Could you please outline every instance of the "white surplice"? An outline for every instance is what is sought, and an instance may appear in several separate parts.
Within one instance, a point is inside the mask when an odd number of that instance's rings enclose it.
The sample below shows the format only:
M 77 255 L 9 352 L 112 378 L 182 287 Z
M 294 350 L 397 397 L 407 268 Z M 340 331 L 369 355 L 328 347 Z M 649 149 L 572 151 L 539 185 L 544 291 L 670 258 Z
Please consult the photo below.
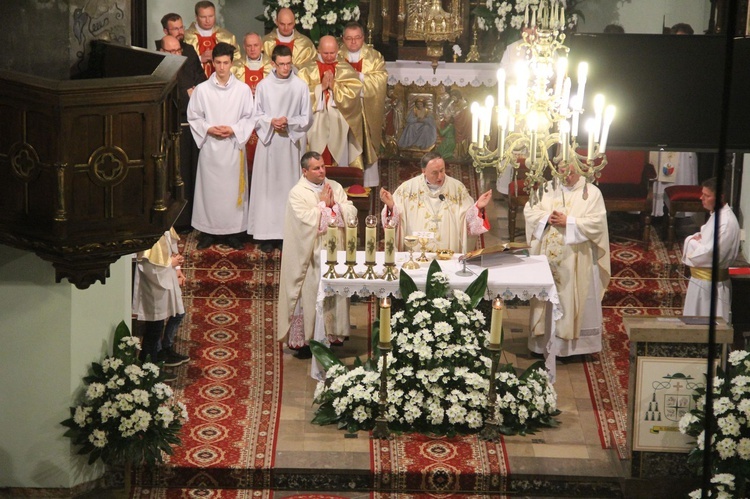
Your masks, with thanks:
M 611 278 L 608 230 L 605 205 L 600 190 L 581 178 L 572 188 L 561 186 L 553 190 L 551 181 L 547 183 L 547 190 L 540 201 L 533 205 L 527 203 L 524 210 L 527 242 L 531 246 L 530 253 L 546 255 L 557 287 L 563 315 L 555 323 L 556 341 L 551 342 L 544 338 L 545 328 L 545 302 L 535 299 L 531 300 L 531 334 L 529 340 L 529 348 L 536 353 L 545 353 L 545 349 L 555 349 L 547 352 L 559 357 L 599 352 L 601 348 L 602 320 L 601 301 Z M 567 214 L 567 222 L 564 228 L 546 224 L 553 209 Z M 584 186 L 588 191 L 584 200 Z
M 300 306 L 303 316 L 305 342 L 313 337 L 315 323 L 317 294 L 321 273 L 320 253 L 323 247 L 329 221 L 335 218 L 339 231 L 338 247 L 343 248 L 344 220 L 356 216 L 357 210 L 347 196 L 340 184 L 330 179 L 326 179 L 333 189 L 335 205 L 332 209 L 327 208 L 320 199 L 321 188 L 301 177 L 289 194 L 284 223 L 286 236 L 282 253 L 278 309 L 278 320 L 277 339 L 282 340 L 289 334 L 295 312 Z M 335 322 L 338 327 L 331 334 L 338 336 L 348 335 L 349 320 L 345 297 L 337 296 L 335 301 L 342 303 L 336 307 L 337 315 Z M 332 296 L 327 302 L 335 302 Z M 302 346 L 298 343 L 290 346 L 297 347 Z
M 187 113 L 192 134 L 200 151 L 197 169 L 193 212 L 191 225 L 202 232 L 214 235 L 232 234 L 245 231 L 247 224 L 247 182 L 245 145 L 252 133 L 255 123 L 253 116 L 253 96 L 248 86 L 231 75 L 226 85 L 220 84 L 214 73 L 209 79 L 196 87 L 189 101 Z M 228 138 L 218 138 L 207 134 L 210 126 L 231 126 L 235 134 Z
M 178 254 L 178 243 L 179 237 L 173 229 L 167 230 L 152 248 L 138 253 L 136 259 L 137 270 L 134 277 L 133 292 L 133 311 L 139 320 L 146 321 L 157 321 L 166 319 L 185 312 L 177 271 L 172 265 L 172 255 Z
M 715 212 L 713 212 L 706 223 L 702 226 L 700 232 L 686 238 L 683 249 L 683 263 L 690 267 L 711 268 L 713 255 Z M 740 243 L 740 230 L 738 222 L 730 206 L 726 204 L 720 209 L 719 242 L 719 254 L 718 269 L 728 269 L 737 257 Z M 691 276 L 686 293 L 683 311 L 683 315 L 690 316 L 710 316 L 710 306 L 711 281 Z M 731 279 L 717 281 L 717 296 L 716 317 L 722 317 L 728 322 L 730 321 L 731 301 Z
M 278 78 L 274 70 L 258 84 L 255 97 L 255 114 L 258 142 L 254 162 L 249 203 L 247 232 L 260 240 L 284 239 L 284 212 L 288 193 L 301 177 L 300 160 L 306 149 L 306 135 L 311 123 L 311 106 L 307 84 L 294 74 L 285 79 Z M 271 124 L 271 119 L 285 117 L 288 121 L 287 131 L 282 133 L 276 132 Z
M 402 252 L 404 248 L 403 242 L 404 236 L 411 235 L 417 232 L 434 232 L 436 249 L 450 249 L 457 253 L 464 253 L 475 249 L 476 237 L 488 230 L 484 225 L 484 220 L 479 215 L 479 211 L 463 183 L 447 175 L 442 186 L 433 189 L 426 181 L 424 175 L 420 175 L 402 183 L 393 193 L 394 207 L 392 215 L 395 219 L 397 249 Z M 385 222 L 387 207 L 383 207 L 382 215 L 383 223 Z

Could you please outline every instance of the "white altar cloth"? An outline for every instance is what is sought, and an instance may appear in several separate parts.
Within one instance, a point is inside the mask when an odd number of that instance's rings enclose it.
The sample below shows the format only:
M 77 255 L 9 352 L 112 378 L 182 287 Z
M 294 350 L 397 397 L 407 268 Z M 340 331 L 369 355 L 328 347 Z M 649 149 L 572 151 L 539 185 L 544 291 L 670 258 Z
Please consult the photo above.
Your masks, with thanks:
M 497 74 L 498 65 L 491 63 L 453 63 L 439 62 L 434 74 L 430 61 L 396 61 L 394 62 L 386 62 L 386 70 L 388 74 L 387 84 L 393 86 L 399 83 L 406 85 L 414 84 L 420 86 L 430 85 L 435 86 L 442 84 L 446 86 L 456 85 L 460 87 L 470 86 L 475 87 L 484 86 L 491 87 L 497 85 Z
M 547 345 L 545 353 L 545 365 L 554 383 L 555 375 L 555 361 L 560 342 L 565 341 L 555 336 L 555 321 L 562 316 L 559 299 L 553 277 L 546 256 L 521 256 L 509 255 L 507 263 L 489 268 L 486 298 L 491 299 L 499 294 L 504 301 L 516 298 L 527 300 L 533 297 L 550 303 L 553 307 L 547 307 L 549 329 L 545 334 Z M 399 280 L 387 281 L 380 279 L 367 280 L 363 279 L 320 278 L 316 307 L 315 340 L 328 345 L 324 324 L 323 302 L 326 297 L 338 294 L 349 298 L 355 294 L 362 297 L 372 295 L 382 298 L 387 296 L 400 297 Z M 442 269 L 448 276 L 451 288 L 465 290 L 485 268 L 477 265 L 467 265 L 467 269 L 474 273 L 467 277 L 456 276 L 456 272 L 463 266 L 458 260 L 458 255 L 454 255 L 451 260 L 438 261 Z M 420 269 L 404 271 L 411 276 L 418 288 L 424 289 L 429 263 L 422 263 Z M 317 379 L 323 379 L 324 375 L 318 362 L 313 358 L 311 376 Z M 340 251 L 337 259 L 339 263 L 336 268 L 337 273 L 341 274 L 346 270 L 345 259 L 345 252 Z M 384 252 L 376 252 L 376 273 L 383 273 Z M 397 271 L 408 258 L 408 253 L 397 253 L 396 261 Z M 366 268 L 364 263 L 358 263 L 355 267 L 356 273 L 362 273 Z M 357 262 L 365 262 L 365 253 L 360 250 L 357 254 Z M 321 261 L 325 263 L 327 256 L 324 250 L 321 255 Z M 324 263 L 322 267 L 323 274 L 328 269 Z M 415 258 L 420 254 L 415 250 Z

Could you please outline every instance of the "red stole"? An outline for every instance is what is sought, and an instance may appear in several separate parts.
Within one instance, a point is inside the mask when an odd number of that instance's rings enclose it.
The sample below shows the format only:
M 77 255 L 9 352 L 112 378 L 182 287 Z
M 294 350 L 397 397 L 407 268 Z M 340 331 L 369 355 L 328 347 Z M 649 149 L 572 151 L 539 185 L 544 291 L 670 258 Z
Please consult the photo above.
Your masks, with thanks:
M 283 45 L 289 47 L 289 48 L 293 55 L 294 47 L 294 39 L 293 39 L 289 42 L 284 42 L 277 38 L 276 41 L 276 45 Z
M 248 179 L 252 179 L 252 175 L 255 153 L 258 141 L 257 133 L 253 131 L 246 145 L 246 156 L 248 168 Z M 257 85 L 264 76 L 264 69 L 261 65 L 261 68 L 257 70 L 251 70 L 245 65 L 244 81 L 250 88 L 254 96 Z
M 210 37 L 205 37 L 196 32 L 196 34 L 198 41 L 198 46 L 199 48 L 198 53 L 199 57 L 206 51 L 212 51 L 217 43 L 216 37 L 216 33 L 213 33 Z M 207 78 L 211 76 L 215 72 L 213 64 L 210 59 L 208 62 L 202 63 L 205 74 Z
M 319 71 L 319 77 L 321 81 L 325 72 L 330 70 L 335 76 L 337 61 L 332 63 L 325 63 L 318 60 L 317 64 Z M 327 146 L 321 153 L 321 156 L 324 161 L 324 166 L 330 166 L 334 164 L 332 156 Z M 326 106 L 329 100 L 330 96 L 330 88 L 324 92 Z
M 356 62 L 354 62 L 348 61 L 351 66 L 359 73 L 363 72 L 362 71 L 362 68 L 363 60 L 361 57 L 360 60 Z

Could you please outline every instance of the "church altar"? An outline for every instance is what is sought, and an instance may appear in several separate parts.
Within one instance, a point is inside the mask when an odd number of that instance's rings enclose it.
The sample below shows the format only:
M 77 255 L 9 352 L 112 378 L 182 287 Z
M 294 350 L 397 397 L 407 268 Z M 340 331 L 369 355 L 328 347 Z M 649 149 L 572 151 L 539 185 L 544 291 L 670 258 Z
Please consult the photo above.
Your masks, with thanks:
M 488 269 L 487 299 L 491 299 L 498 295 L 504 300 L 516 298 L 527 300 L 533 297 L 549 303 L 551 307 L 546 307 L 548 329 L 545 333 L 547 344 L 545 355 L 545 364 L 553 382 L 555 378 L 555 361 L 556 343 L 563 341 L 555 336 L 555 320 L 563 316 L 556 287 L 546 256 L 527 256 L 509 255 L 506 263 Z M 316 319 L 313 339 L 327 345 L 323 302 L 326 297 L 340 295 L 348 298 L 354 295 L 362 297 L 374 295 L 380 299 L 389 296 L 400 298 L 399 280 L 326 278 L 322 277 L 319 284 L 316 306 Z M 455 255 L 449 260 L 437 260 L 442 270 L 449 277 L 451 289 L 465 290 L 480 275 L 484 268 L 477 265 L 467 264 L 466 268 L 473 273 L 467 277 L 455 275 L 464 266 L 458 259 L 459 255 Z M 423 263 L 420 269 L 405 270 L 414 281 L 418 288 L 424 289 L 429 263 Z M 355 270 L 359 275 L 365 271 L 365 251 L 358 251 Z M 316 379 L 323 379 L 324 375 L 318 362 L 313 358 L 311 368 L 311 376 Z M 339 251 L 336 269 L 337 273 L 343 273 L 346 269 L 344 251 Z M 396 267 L 402 270 L 401 265 L 408 260 L 408 252 L 398 252 L 396 256 Z M 376 252 L 376 272 L 383 270 L 384 252 Z M 325 250 L 321 252 L 321 261 L 325 263 L 327 256 Z M 415 251 L 415 258 L 420 254 Z
M 482 86 L 493 87 L 498 83 L 496 73 L 499 65 L 491 63 L 455 63 L 439 62 L 436 70 L 434 73 L 430 61 L 396 61 L 394 62 L 386 62 L 386 70 L 388 74 L 388 85 L 393 86 L 399 84 L 407 86 L 413 84 L 419 86 L 427 85 L 432 86 L 444 85 L 448 87 L 455 85 L 459 87 L 478 87 Z

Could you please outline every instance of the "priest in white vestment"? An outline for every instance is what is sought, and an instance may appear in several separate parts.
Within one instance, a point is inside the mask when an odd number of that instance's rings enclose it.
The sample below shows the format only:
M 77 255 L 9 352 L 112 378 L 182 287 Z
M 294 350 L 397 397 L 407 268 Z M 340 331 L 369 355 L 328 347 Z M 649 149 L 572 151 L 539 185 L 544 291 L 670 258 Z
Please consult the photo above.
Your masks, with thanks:
M 238 250 L 242 245 L 236 234 L 245 232 L 247 225 L 247 188 L 245 146 L 254 129 L 253 107 L 254 103 L 252 93 L 248 86 L 234 77 L 230 71 L 234 49 L 230 44 L 218 43 L 213 52 L 215 73 L 206 81 L 195 88 L 188 106 L 188 119 L 194 139 L 200 151 L 197 170 L 194 205 L 191 225 L 204 234 L 198 248 L 204 248 L 213 244 L 215 236 L 229 235 L 228 244 Z
M 361 96 L 363 85 L 356 70 L 339 55 L 338 41 L 332 36 L 322 36 L 318 46 L 318 58 L 299 68 L 298 74 L 308 85 L 311 95 L 313 115 L 313 123 L 308 133 L 309 150 L 320 151 L 327 166 L 347 166 L 363 169 L 364 131 Z
M 524 209 L 527 243 L 531 246 L 530 254 L 547 256 L 557 289 L 563 316 L 555 320 L 555 338 L 545 338 L 548 302 L 535 299 L 531 299 L 531 314 L 529 347 L 534 353 L 544 354 L 549 360 L 555 357 L 594 353 L 601 351 L 602 317 L 601 301 L 610 279 L 610 253 L 606 210 L 602 194 L 596 186 L 589 184 L 571 168 L 561 181 L 548 181 L 542 199 L 535 204 L 527 203 Z
M 428 152 L 421 159 L 422 174 L 401 184 L 392 194 L 382 187 L 380 191 L 380 198 L 384 205 L 382 216 L 384 226 L 390 217 L 392 224 L 396 224 L 396 239 L 398 251 L 404 251 L 404 237 L 419 232 L 433 232 L 436 249 L 450 249 L 457 253 L 466 253 L 475 249 L 476 237 L 488 231 L 490 227 L 485 212 L 485 208 L 491 199 L 492 191 L 487 191 L 474 202 L 463 183 L 446 175 L 445 162 L 441 155 L 435 152 Z
M 261 249 L 268 252 L 273 240 L 278 246 L 284 238 L 284 212 L 289 191 L 296 185 L 300 177 L 300 160 L 306 149 L 306 134 L 311 122 L 311 109 L 307 84 L 292 72 L 292 55 L 288 47 L 280 45 L 273 48 L 272 59 L 275 69 L 257 85 L 255 99 L 255 115 L 258 140 L 251 185 L 247 233 L 261 242 Z
M 729 324 L 731 307 L 731 281 L 727 270 L 738 256 L 740 241 L 740 229 L 737 219 L 729 205 L 716 199 L 716 178 L 703 182 L 701 199 L 703 206 L 711 215 L 699 232 L 688 237 L 685 241 L 683 249 L 683 263 L 690 268 L 691 276 L 686 293 L 683 314 L 687 316 L 710 316 L 710 310 L 714 232 L 718 206 L 719 226 L 718 240 L 719 248 L 718 267 L 716 277 L 717 294 L 716 317 L 723 317 Z
M 315 327 L 317 294 L 321 273 L 321 262 L 320 255 L 329 224 L 333 221 L 339 229 L 338 247 L 343 248 L 345 220 L 356 217 L 357 211 L 340 184 L 325 177 L 326 169 L 320 153 L 311 151 L 302 156 L 302 177 L 290 192 L 284 222 L 286 238 L 281 260 L 277 337 L 281 341 L 287 338 L 289 347 L 298 351 L 297 358 L 310 358 L 308 342 L 313 336 Z M 326 313 L 325 328 L 329 338 L 339 339 L 349 334 L 348 299 L 342 296 L 326 298 L 324 308 L 330 311 L 335 307 L 335 313 Z

